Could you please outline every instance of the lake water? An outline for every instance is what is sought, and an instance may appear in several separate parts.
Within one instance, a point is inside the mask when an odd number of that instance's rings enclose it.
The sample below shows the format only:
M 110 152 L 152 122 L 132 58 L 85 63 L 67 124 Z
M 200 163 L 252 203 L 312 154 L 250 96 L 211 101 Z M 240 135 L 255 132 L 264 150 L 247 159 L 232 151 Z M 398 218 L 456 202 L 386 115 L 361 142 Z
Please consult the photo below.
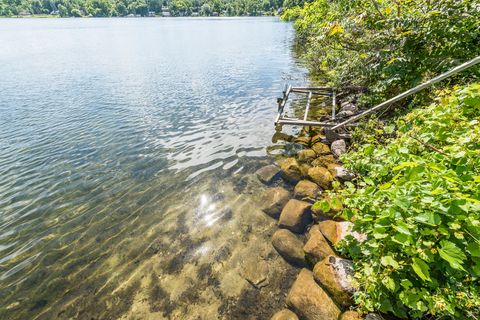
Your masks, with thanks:
M 255 179 L 254 171 L 272 161 L 271 155 L 281 150 L 282 145 L 272 143 L 277 98 L 285 82 L 304 83 L 305 71 L 292 54 L 293 27 L 274 18 L 145 19 L 0 19 L 0 319 L 267 319 L 281 307 L 295 271 L 276 254 L 269 242 L 277 224 L 258 210 L 258 196 L 264 187 Z M 265 277 L 258 289 L 247 279 L 253 272 Z

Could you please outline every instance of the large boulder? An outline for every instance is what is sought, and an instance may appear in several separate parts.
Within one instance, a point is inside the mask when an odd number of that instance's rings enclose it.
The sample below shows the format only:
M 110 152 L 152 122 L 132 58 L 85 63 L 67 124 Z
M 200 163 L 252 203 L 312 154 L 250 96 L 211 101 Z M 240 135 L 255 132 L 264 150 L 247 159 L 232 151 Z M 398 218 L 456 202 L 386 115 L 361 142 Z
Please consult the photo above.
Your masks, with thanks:
M 294 195 L 295 197 L 300 199 L 307 198 L 312 198 L 312 199 L 316 198 L 320 191 L 320 189 L 317 184 L 311 181 L 307 180 L 300 180 L 302 181 L 298 182 L 294 189 Z
M 256 174 L 258 178 L 262 183 L 266 184 L 270 184 L 275 180 L 281 177 L 281 170 L 278 166 L 274 165 L 268 165 L 263 167 L 256 171 Z
M 314 150 L 317 155 L 326 155 L 331 153 L 330 148 L 325 144 L 321 142 L 318 142 L 312 145 L 312 149 Z
M 314 166 L 327 167 L 329 164 L 337 162 L 334 156 L 330 154 L 329 155 L 325 155 L 317 157 L 316 159 L 311 162 L 311 165 Z
M 295 313 L 288 309 L 284 309 L 274 314 L 270 320 L 299 320 L 298 316 Z
M 286 303 L 290 307 L 298 314 L 301 319 L 310 320 L 338 320 L 341 311 L 329 296 L 315 281 L 313 277 L 312 272 L 306 269 L 302 269 L 290 290 L 287 296 Z
M 360 314 L 356 311 L 354 311 L 350 310 L 345 312 L 340 316 L 339 320 L 362 320 L 362 318 Z
M 354 276 L 353 266 L 351 261 L 337 257 L 332 254 L 316 264 L 313 270 L 314 279 L 324 288 L 329 292 L 332 299 L 340 306 L 347 307 L 353 304 L 352 296 L 355 291 Z
M 272 238 L 272 242 L 273 246 L 282 257 L 287 261 L 295 265 L 300 266 L 305 266 L 305 255 L 303 249 L 303 242 L 294 234 L 288 230 L 284 229 L 278 229 L 274 234 Z
M 333 180 L 333 178 L 329 171 L 326 168 L 322 167 L 313 167 L 308 170 L 308 175 L 311 180 L 318 184 L 318 185 L 324 189 L 326 189 L 330 188 L 330 186 Z
M 315 225 L 310 228 L 308 235 L 308 240 L 304 246 L 303 249 L 305 253 L 307 261 L 313 265 L 331 255 L 335 255 L 335 253 L 328 243 L 327 241 L 319 229 L 318 225 Z
M 280 215 L 279 222 L 279 226 L 290 230 L 296 233 L 303 233 L 306 227 L 312 220 L 312 218 L 310 210 L 311 204 L 307 202 L 294 199 L 292 199 L 287 202 Z
M 284 158 L 278 161 L 278 163 L 283 173 L 283 178 L 289 182 L 297 183 L 302 177 L 303 175 L 300 169 L 300 168 L 299 164 L 295 158 L 291 157 L 287 158 Z
M 339 242 L 343 240 L 348 236 L 351 236 L 360 242 L 364 242 L 366 239 L 366 235 L 357 232 L 352 230 L 353 228 L 353 223 L 348 221 L 342 221 L 338 222 L 331 220 L 327 220 L 319 222 L 319 228 L 322 233 L 331 243 L 335 245 Z
M 312 149 L 306 149 L 302 150 L 297 153 L 297 157 L 300 162 L 308 162 L 316 158 L 317 155 L 316 154 Z
M 346 153 L 346 144 L 345 140 L 341 139 L 333 142 L 332 141 L 331 148 L 332 153 L 335 157 L 339 157 L 343 154 Z
M 288 201 L 290 197 L 290 193 L 285 189 L 281 187 L 277 187 L 271 188 L 265 190 L 261 198 L 261 210 L 270 216 L 277 219 L 279 216 L 283 208 Z

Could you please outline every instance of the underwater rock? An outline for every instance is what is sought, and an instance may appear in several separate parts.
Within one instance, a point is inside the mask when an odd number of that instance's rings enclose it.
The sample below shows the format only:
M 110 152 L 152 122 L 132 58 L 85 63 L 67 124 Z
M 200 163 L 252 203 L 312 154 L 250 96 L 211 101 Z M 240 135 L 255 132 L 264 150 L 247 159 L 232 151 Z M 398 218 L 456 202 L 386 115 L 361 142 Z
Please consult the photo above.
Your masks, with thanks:
M 366 235 L 357 232 L 352 230 L 353 226 L 353 222 L 345 221 L 338 222 L 331 220 L 319 222 L 319 228 L 322 233 L 331 243 L 335 245 L 339 242 L 345 239 L 346 236 L 351 236 L 360 242 L 364 242 L 366 239 Z
M 274 314 L 270 320 L 299 320 L 298 316 L 295 313 L 288 309 L 284 309 Z
M 280 215 L 279 222 L 279 227 L 288 229 L 293 232 L 298 233 L 303 233 L 306 227 L 312 220 L 312 218 L 310 210 L 311 204 L 307 202 L 294 199 L 291 199 L 285 206 L 282 211 Z
M 281 187 L 276 187 L 274 188 L 270 188 L 265 190 L 261 198 L 261 210 L 273 218 L 278 219 L 279 216 L 283 208 L 288 201 L 290 197 L 289 191 Z
M 356 311 L 352 311 L 350 310 L 345 312 L 340 316 L 339 320 L 362 320 L 362 318 L 360 314 Z
M 305 149 L 298 152 L 297 157 L 300 162 L 307 162 L 312 160 L 316 158 L 317 155 L 316 154 L 314 150 L 310 149 Z
M 340 140 L 336 140 L 332 142 L 331 146 L 331 150 L 334 156 L 338 158 L 339 157 L 343 154 L 346 153 L 346 145 L 345 140 L 341 139 Z
M 289 157 L 290 158 L 285 158 L 278 161 L 279 165 L 283 172 L 283 178 L 289 182 L 295 183 L 302 179 L 302 175 L 299 164 L 295 158 Z
M 320 156 L 311 162 L 312 166 L 327 167 L 329 164 L 337 162 L 334 156 L 330 154 L 331 155 L 328 155 Z
M 307 180 L 300 180 L 302 181 L 298 182 L 294 189 L 294 195 L 295 197 L 300 199 L 307 198 L 316 198 L 316 197 L 320 191 L 320 189 L 317 184 L 311 181 Z
M 311 139 L 311 144 L 316 144 L 314 143 L 325 141 L 325 136 L 321 134 L 318 134 L 314 135 Z
M 256 174 L 258 178 L 262 183 L 266 184 L 270 184 L 275 180 L 281 177 L 281 171 L 279 167 L 275 165 L 268 165 L 263 167 L 256 171 Z
M 307 260 L 313 265 L 331 255 L 335 255 L 335 253 L 328 243 L 327 241 L 319 229 L 318 225 L 315 225 L 310 228 L 308 235 L 308 240 L 303 249 L 305 253 Z
M 305 266 L 305 255 L 303 249 L 303 242 L 294 234 L 288 230 L 284 229 L 278 229 L 274 234 L 272 238 L 272 242 L 273 246 L 282 257 L 287 261 L 297 266 Z
M 329 292 L 332 299 L 339 305 L 346 307 L 352 306 L 353 302 L 352 295 L 356 290 L 354 286 L 354 277 L 353 265 L 350 260 L 344 259 L 331 255 L 316 264 L 313 270 L 314 279 L 324 288 Z
M 268 285 L 267 276 L 268 276 L 269 268 L 268 264 L 264 261 L 255 256 L 251 256 L 252 258 L 242 263 L 241 276 L 251 284 L 255 288 L 259 289 Z
M 330 186 L 333 180 L 333 178 L 329 171 L 325 168 L 316 166 L 318 167 L 313 167 L 308 170 L 308 175 L 311 179 L 313 181 L 318 184 L 318 185 L 324 189 L 326 189 L 330 188 Z
M 301 136 L 296 138 L 295 138 L 294 142 L 298 144 L 305 145 L 303 146 L 308 146 L 310 142 L 310 138 L 309 138 L 305 136 Z
M 288 293 L 286 301 L 287 305 L 291 307 L 300 318 L 307 320 L 337 320 L 341 312 L 340 310 L 328 295 L 314 280 L 312 272 L 306 269 L 302 269 L 296 280 Z
M 326 155 L 331 153 L 330 148 L 325 144 L 321 142 L 318 142 L 312 145 L 312 150 L 314 150 L 317 155 Z

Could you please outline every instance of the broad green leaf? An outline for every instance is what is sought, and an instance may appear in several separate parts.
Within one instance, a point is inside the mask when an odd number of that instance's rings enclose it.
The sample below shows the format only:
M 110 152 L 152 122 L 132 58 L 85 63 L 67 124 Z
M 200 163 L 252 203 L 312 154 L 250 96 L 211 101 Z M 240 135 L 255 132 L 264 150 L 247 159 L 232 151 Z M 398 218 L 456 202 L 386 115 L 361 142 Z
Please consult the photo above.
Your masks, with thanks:
M 398 269 L 399 267 L 399 265 L 397 261 L 396 262 L 392 256 L 383 256 L 381 259 L 381 264 L 384 266 L 392 266 L 394 269 Z
M 429 266 L 422 260 L 418 258 L 413 258 L 412 261 L 412 267 L 415 272 L 422 280 L 431 282 L 431 280 L 429 270 Z
M 468 244 L 466 248 L 467 252 L 468 252 L 474 257 L 480 257 L 480 244 L 478 243 L 474 240 L 474 242 Z
M 463 261 L 466 260 L 466 257 L 462 250 L 457 247 L 454 243 L 447 240 L 442 240 L 440 243 L 441 247 L 438 250 L 440 256 L 449 263 L 452 268 L 465 271 L 462 265 Z

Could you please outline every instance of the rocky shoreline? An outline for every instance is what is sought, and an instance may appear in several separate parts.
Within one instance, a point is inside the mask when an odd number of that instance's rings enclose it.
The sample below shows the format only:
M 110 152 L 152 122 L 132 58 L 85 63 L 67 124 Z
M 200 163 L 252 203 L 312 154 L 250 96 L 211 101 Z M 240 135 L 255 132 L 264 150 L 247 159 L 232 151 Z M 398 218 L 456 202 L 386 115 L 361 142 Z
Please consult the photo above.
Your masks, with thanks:
M 288 140 L 300 146 L 295 156 L 277 158 L 277 163 L 260 168 L 256 173 L 257 178 L 268 187 L 261 197 L 261 210 L 272 218 L 278 220 L 278 230 L 272 235 L 272 244 L 280 256 L 288 263 L 298 268 L 299 272 L 289 291 L 285 301 L 286 307 L 273 315 L 272 320 L 293 320 L 297 319 L 316 320 L 329 320 L 378 319 L 379 315 L 371 314 L 364 317 L 354 309 L 352 295 L 358 287 L 353 276 L 354 272 L 352 262 L 340 257 L 334 246 L 350 235 L 360 241 L 365 240 L 366 236 L 352 231 L 353 223 L 340 218 L 339 214 L 343 208 L 341 202 L 330 197 L 328 192 L 332 187 L 332 183 L 341 183 L 354 179 L 356 174 L 342 167 L 339 157 L 347 151 L 347 142 L 343 140 L 328 141 L 322 129 L 307 128 L 300 132 L 298 137 L 289 136 Z M 320 205 L 318 201 L 329 203 L 327 207 Z

